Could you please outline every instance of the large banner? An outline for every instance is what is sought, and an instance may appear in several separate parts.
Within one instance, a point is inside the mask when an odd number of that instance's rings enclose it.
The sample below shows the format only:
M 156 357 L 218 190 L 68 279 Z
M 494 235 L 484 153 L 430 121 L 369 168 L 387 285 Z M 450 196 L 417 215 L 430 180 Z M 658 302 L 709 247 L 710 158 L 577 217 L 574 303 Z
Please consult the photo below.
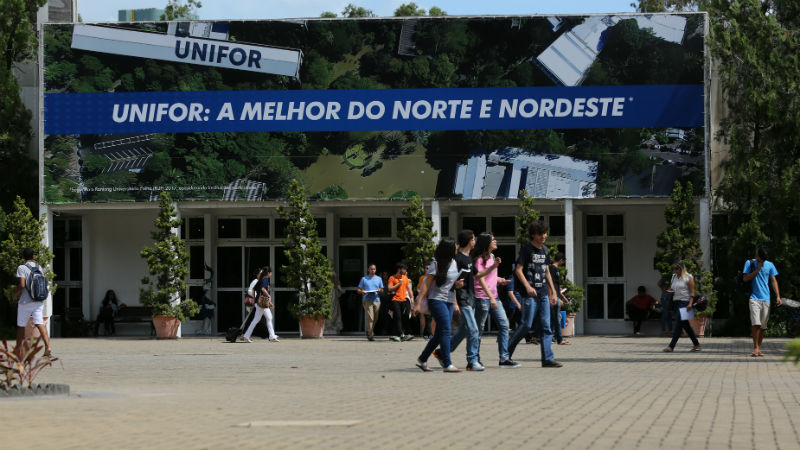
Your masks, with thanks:
M 447 17 L 408 19 L 325 19 L 278 21 L 45 25 L 44 173 L 46 202 L 153 201 L 162 189 L 181 200 L 263 201 L 284 199 L 290 179 L 301 179 L 315 199 L 381 199 L 410 197 L 461 199 L 516 198 L 523 188 L 538 198 L 572 198 L 668 195 L 676 179 L 688 179 L 704 186 L 704 14 L 546 17 Z

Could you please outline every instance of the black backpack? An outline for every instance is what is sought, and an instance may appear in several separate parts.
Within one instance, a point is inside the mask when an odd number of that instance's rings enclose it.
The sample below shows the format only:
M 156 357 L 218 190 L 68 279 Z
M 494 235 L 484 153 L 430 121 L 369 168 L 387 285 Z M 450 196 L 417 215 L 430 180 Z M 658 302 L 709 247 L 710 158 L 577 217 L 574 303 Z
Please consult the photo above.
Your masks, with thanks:
M 737 270 L 736 280 L 737 290 L 743 295 L 749 298 L 752 293 L 752 280 L 748 281 L 744 281 L 744 274 L 743 270 Z M 753 262 L 751 265 L 755 263 Z
M 32 266 L 25 264 L 31 269 L 31 273 L 26 281 L 26 286 L 29 294 L 33 301 L 40 302 L 46 300 L 49 294 L 49 290 L 47 280 L 37 263 Z

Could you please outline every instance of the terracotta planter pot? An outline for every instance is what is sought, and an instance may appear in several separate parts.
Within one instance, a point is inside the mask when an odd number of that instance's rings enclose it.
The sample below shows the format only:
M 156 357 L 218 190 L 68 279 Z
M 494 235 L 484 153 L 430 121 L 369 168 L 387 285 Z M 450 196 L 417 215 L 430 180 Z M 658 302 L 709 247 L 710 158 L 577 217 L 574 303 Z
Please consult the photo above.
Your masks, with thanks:
M 689 322 L 694 332 L 697 337 L 704 337 L 705 328 L 706 322 L 707 317 L 701 317 L 690 320 Z
M 153 322 L 156 332 L 156 339 L 177 339 L 178 330 L 181 322 L 176 317 L 160 315 L 153 317 Z
M 300 318 L 301 338 L 306 339 L 318 339 L 323 337 L 323 334 L 325 322 L 325 318 L 317 316 L 305 316 Z
M 566 316 L 566 326 L 562 330 L 562 336 L 566 337 L 570 337 L 575 335 L 575 323 L 576 313 L 568 313 Z

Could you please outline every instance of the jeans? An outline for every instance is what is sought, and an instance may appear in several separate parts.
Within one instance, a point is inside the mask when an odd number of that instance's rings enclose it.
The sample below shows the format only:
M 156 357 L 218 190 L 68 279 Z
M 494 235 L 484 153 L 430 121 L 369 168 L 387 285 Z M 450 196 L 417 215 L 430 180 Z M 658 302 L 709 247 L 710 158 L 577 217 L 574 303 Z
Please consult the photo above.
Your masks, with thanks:
M 480 350 L 480 338 L 490 313 L 498 327 L 498 332 L 497 339 L 499 360 L 503 361 L 509 358 L 508 348 L 509 330 L 508 319 L 501 303 L 497 301 L 497 308 L 493 309 L 491 307 L 490 299 L 475 299 L 478 302 L 475 314 L 479 336 L 478 341 L 478 350 Z
M 461 324 L 459 328 L 450 340 L 450 352 L 454 352 L 466 335 L 467 339 L 466 360 L 469 363 L 473 363 L 478 361 L 478 355 L 480 348 L 480 338 L 478 326 L 476 320 L 476 314 L 473 306 L 460 306 L 461 318 Z M 437 321 L 437 333 L 438 331 L 438 319 Z
M 561 324 L 561 318 L 560 303 L 556 301 L 556 305 L 550 305 L 550 320 L 551 330 L 553 334 L 553 338 L 557 344 L 561 344 L 564 340 L 562 335 Z M 531 337 L 535 337 L 541 340 L 543 336 L 541 321 L 534 320 L 533 333 Z M 541 314 L 540 310 L 537 314 Z
M 541 362 L 552 361 L 554 357 L 551 346 L 552 344 L 552 332 L 550 326 L 550 308 L 548 295 L 536 297 L 526 297 L 523 302 L 522 320 L 520 324 L 511 336 L 508 349 L 510 358 L 514 352 L 518 343 L 522 340 L 531 328 L 533 323 L 534 317 L 537 317 L 537 311 L 541 312 L 538 314 L 539 322 L 542 328 L 542 338 L 540 343 L 541 357 Z
M 674 301 L 675 309 L 675 324 L 673 332 L 673 337 L 668 347 L 674 348 L 679 338 L 680 338 L 682 329 L 685 330 L 694 345 L 699 346 L 700 344 L 688 320 L 680 320 L 680 310 L 687 307 L 689 303 L 688 301 Z
M 436 322 L 436 329 L 434 335 L 427 343 L 419 357 L 419 361 L 426 362 L 437 345 L 440 349 L 440 356 L 445 367 L 452 364 L 450 353 L 451 319 L 454 308 L 454 304 L 445 301 L 429 299 L 428 304 L 431 315 Z

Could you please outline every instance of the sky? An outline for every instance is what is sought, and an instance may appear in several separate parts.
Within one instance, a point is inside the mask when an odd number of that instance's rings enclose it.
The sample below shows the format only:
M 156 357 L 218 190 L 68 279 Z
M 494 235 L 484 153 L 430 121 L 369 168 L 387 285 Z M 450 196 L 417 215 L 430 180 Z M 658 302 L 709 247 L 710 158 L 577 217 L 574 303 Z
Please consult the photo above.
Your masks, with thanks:
M 410 2 L 410 0 L 201 0 L 203 6 L 197 11 L 201 19 L 268 19 L 318 17 L 324 10 L 340 14 L 346 5 L 350 3 L 370 9 L 378 16 L 393 16 L 394 10 L 401 4 Z M 573 14 L 635 12 L 630 5 L 634 0 L 506 0 L 477 1 L 473 0 L 416 0 L 417 5 L 426 10 L 433 6 L 437 6 L 451 15 L 462 15 Z M 116 21 L 120 9 L 162 8 L 167 4 L 167 0 L 78 0 L 78 11 L 84 22 L 101 22 Z

